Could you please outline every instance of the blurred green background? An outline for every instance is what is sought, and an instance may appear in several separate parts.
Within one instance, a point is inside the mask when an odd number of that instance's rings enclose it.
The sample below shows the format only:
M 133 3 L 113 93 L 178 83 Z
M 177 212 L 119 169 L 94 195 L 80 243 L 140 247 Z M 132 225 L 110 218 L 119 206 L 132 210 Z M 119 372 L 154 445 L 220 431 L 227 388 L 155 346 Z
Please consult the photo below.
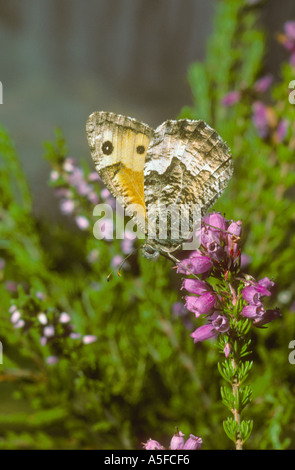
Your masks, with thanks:
M 253 389 L 253 403 L 245 412 L 245 418 L 254 420 L 254 431 L 246 447 L 252 449 L 295 449 L 294 395 L 295 385 L 295 366 L 289 363 L 289 342 L 295 339 L 294 250 L 294 152 L 295 106 L 289 102 L 289 82 L 295 79 L 295 69 L 291 62 L 292 38 L 286 37 L 285 23 L 295 19 L 294 2 L 239 0 L 202 1 L 160 0 L 107 0 L 79 2 L 74 0 L 11 2 L 2 0 L 0 4 L 1 74 L 4 101 L 0 106 L 0 195 L 0 254 L 1 324 L 0 337 L 3 347 L 3 363 L 0 367 L 0 449 L 27 449 L 135 449 L 151 437 L 167 445 L 177 425 L 185 434 L 202 435 L 205 449 L 232 449 L 231 443 L 223 432 L 222 423 L 227 414 L 220 401 L 220 379 L 216 365 L 219 358 L 213 342 L 194 345 L 189 335 L 196 324 L 192 316 L 180 315 L 177 302 L 181 302 L 180 279 L 165 258 L 154 262 L 135 255 L 128 259 L 121 279 L 116 276 L 108 284 L 107 275 L 135 244 L 94 239 L 92 231 L 96 219 L 92 214 L 96 202 L 112 200 L 94 176 L 85 133 L 85 123 L 88 115 L 95 110 L 113 111 L 132 116 L 155 127 L 165 119 L 183 117 L 203 119 L 216 128 L 232 149 L 235 171 L 229 187 L 214 207 L 231 219 L 243 221 L 243 248 L 247 272 L 256 278 L 273 277 L 277 285 L 271 306 L 279 306 L 283 317 L 263 330 L 253 331 L 253 359 L 255 363 L 249 382 Z M 272 82 L 267 86 L 258 81 L 272 74 Z

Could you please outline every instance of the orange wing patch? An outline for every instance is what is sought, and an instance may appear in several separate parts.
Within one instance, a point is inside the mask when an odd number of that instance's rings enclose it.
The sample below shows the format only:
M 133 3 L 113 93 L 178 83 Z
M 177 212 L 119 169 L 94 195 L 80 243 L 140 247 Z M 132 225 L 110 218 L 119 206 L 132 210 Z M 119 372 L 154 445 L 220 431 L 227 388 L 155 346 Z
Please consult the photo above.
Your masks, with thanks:
M 141 217 L 145 219 L 146 217 L 146 212 L 144 194 L 144 190 L 143 171 L 141 172 L 126 168 L 124 164 L 119 162 L 108 167 L 100 171 L 101 178 L 113 194 L 116 194 L 120 193 L 121 197 L 125 200 L 128 206 L 135 205 L 139 207 Z

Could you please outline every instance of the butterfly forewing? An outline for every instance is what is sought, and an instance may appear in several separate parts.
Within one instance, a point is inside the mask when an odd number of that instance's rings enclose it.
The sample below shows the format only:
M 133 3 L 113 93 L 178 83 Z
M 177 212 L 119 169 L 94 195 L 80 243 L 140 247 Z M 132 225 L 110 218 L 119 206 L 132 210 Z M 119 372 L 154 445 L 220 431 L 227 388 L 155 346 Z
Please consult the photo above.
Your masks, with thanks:
M 86 127 L 88 141 L 90 148 L 92 157 L 97 171 L 108 188 L 121 205 L 126 209 L 126 213 L 135 219 L 141 229 L 146 232 L 145 221 L 146 217 L 144 189 L 143 172 L 147 150 L 151 139 L 155 131 L 145 124 L 137 121 L 134 119 L 113 113 L 103 112 L 95 112 L 89 116 Z

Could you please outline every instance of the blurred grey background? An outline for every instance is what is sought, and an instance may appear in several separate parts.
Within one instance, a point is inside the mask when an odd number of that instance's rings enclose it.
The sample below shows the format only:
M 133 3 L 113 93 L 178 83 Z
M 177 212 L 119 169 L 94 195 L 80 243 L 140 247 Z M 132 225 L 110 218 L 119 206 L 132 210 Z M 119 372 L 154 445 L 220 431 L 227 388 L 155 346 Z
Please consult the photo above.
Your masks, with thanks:
M 39 216 L 53 214 L 57 206 L 52 190 L 47 186 L 49 167 L 43 156 L 43 141 L 53 139 L 55 127 L 61 127 L 67 140 L 71 155 L 77 158 L 90 158 L 85 133 L 85 123 L 89 114 L 96 110 L 112 111 L 131 116 L 154 126 L 169 118 L 176 118 L 183 105 L 191 103 L 191 95 L 186 76 L 188 67 L 193 61 L 202 60 L 205 56 L 207 40 L 212 30 L 212 23 L 217 0 L 83 0 L 0 0 L 0 79 L 3 84 L 3 103 L 0 107 L 0 121 L 10 132 L 15 142 L 26 174 L 34 194 L 34 209 Z M 282 48 L 276 44 L 273 34 L 281 30 L 285 21 L 295 17 L 295 0 L 270 0 L 265 3 L 262 18 L 263 25 L 269 32 L 270 52 L 267 57 L 266 71 L 277 74 L 277 56 L 282 57 Z M 225 52 L 221 46 L 220 61 Z

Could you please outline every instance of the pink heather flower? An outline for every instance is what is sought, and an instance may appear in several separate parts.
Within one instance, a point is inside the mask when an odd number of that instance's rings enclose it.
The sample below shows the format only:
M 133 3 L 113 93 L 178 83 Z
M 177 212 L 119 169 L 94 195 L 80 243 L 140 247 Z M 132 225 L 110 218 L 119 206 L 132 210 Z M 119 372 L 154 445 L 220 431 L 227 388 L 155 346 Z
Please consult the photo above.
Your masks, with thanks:
M 109 199 L 107 198 L 111 197 L 111 193 L 110 192 L 107 188 L 103 188 L 101 191 L 101 197 L 104 199 Z
M 43 292 L 39 291 L 37 291 L 35 295 L 36 295 L 36 298 L 40 300 L 44 300 L 46 297 L 46 296 Z
M 75 219 L 77 226 L 82 230 L 86 230 L 88 228 L 90 224 L 87 218 L 83 216 L 77 216 Z
M 181 450 L 184 444 L 184 434 L 180 431 L 176 431 L 176 432 L 171 439 L 169 448 L 172 450 Z
M 287 21 L 284 26 L 284 29 L 286 34 L 288 38 L 289 39 L 294 40 L 294 46 L 295 44 L 295 21 Z
M 88 176 L 88 181 L 91 182 L 101 181 L 101 179 L 97 172 L 91 172 Z
M 211 324 L 206 324 L 196 329 L 190 336 L 194 339 L 194 343 L 201 342 L 205 340 L 209 339 L 213 337 L 217 337 L 218 334 L 215 330 Z
M 196 317 L 198 317 L 200 316 L 200 312 L 196 309 L 195 302 L 197 298 L 192 296 L 186 296 L 185 299 L 185 308 L 189 311 L 195 314 Z
M 190 436 L 184 444 L 182 448 L 182 450 L 200 450 L 203 442 L 201 438 L 202 437 L 197 437 L 192 434 L 190 434 Z
M 285 119 L 281 119 L 279 122 L 277 127 L 275 133 L 274 137 L 276 142 L 278 143 L 282 142 L 285 138 L 287 134 L 289 124 L 287 120 Z
M 40 343 L 43 347 L 44 346 L 47 344 L 47 338 L 43 336 L 40 338 Z
M 121 248 L 123 253 L 126 254 L 130 254 L 133 250 L 133 246 L 136 235 L 132 232 L 128 230 L 127 229 L 124 233 L 124 239 L 121 244 Z
M 201 242 L 202 246 L 206 249 L 207 253 L 212 260 L 219 262 L 223 260 L 225 256 L 225 252 L 223 246 L 226 239 L 227 222 L 221 214 L 213 212 L 202 219 L 203 225 L 201 229 Z
M 124 260 L 124 258 L 120 255 L 115 255 L 112 259 L 111 264 L 113 268 L 117 268 Z
M 173 315 L 178 316 L 183 316 L 187 314 L 188 312 L 185 306 L 182 302 L 174 302 L 172 306 L 172 311 Z
M 90 344 L 96 341 L 97 341 L 97 337 L 93 335 L 85 335 L 84 337 L 83 335 L 82 341 L 85 345 Z
M 69 334 L 71 335 L 69 335 L 71 339 L 79 339 L 81 338 L 81 334 L 73 332 L 71 333 Z
M 88 185 L 86 181 L 84 180 L 83 180 L 79 182 L 76 187 L 78 194 L 82 196 L 86 196 L 90 194 L 88 193 L 91 193 L 92 189 L 92 187 Z
M 190 276 L 191 272 L 195 274 L 208 274 L 213 266 L 213 264 L 209 256 L 205 256 L 197 252 L 195 252 L 190 258 L 182 260 L 178 265 L 177 272 L 179 273 L 183 273 Z M 189 271 L 185 270 L 186 267 Z
M 172 438 L 170 442 L 169 450 L 183 450 L 181 449 L 190 450 L 199 450 L 203 442 L 201 438 L 190 434 L 190 436 L 185 443 L 184 439 L 184 435 L 181 431 L 177 431 Z M 148 442 L 142 444 L 145 450 L 165 450 L 165 448 L 157 441 L 148 438 Z
M 18 288 L 18 284 L 16 282 L 12 281 L 6 281 L 5 283 L 5 287 L 8 292 L 14 293 L 16 292 Z
M 158 441 L 152 440 L 151 438 L 145 443 L 143 443 L 143 448 L 146 450 L 163 450 L 165 449 Z
M 258 317 L 259 318 L 263 315 L 264 311 L 262 304 L 258 305 L 251 304 L 244 307 L 241 313 L 242 316 L 253 319 Z
M 268 90 L 271 85 L 273 81 L 273 79 L 272 75 L 269 74 L 265 76 L 256 81 L 253 86 L 254 91 L 255 91 L 258 93 L 263 93 Z
M 43 332 L 44 336 L 48 338 L 53 337 L 55 333 L 55 330 L 53 326 L 51 325 L 47 326 L 45 326 Z
M 241 93 L 238 91 L 233 90 L 224 96 L 221 102 L 222 105 L 226 107 L 229 107 L 233 105 L 238 102 L 241 96 Z
M 23 327 L 24 327 L 25 323 L 26 322 L 22 319 L 20 319 L 14 323 L 14 327 L 17 329 L 19 329 Z
M 73 158 L 67 157 L 63 164 L 63 169 L 67 172 L 72 172 L 75 168 L 75 160 Z
M 21 316 L 21 313 L 17 310 L 15 310 L 12 314 L 10 320 L 11 322 L 15 324 L 16 323 L 20 320 Z
M 208 229 L 213 232 L 217 233 L 219 238 L 224 238 L 225 234 L 224 233 L 227 229 L 227 223 L 226 219 L 219 213 L 217 212 L 213 212 L 203 217 L 202 221 L 205 225 L 205 227 L 207 223 L 209 225 Z
M 229 320 L 225 317 L 221 315 L 217 312 L 214 312 L 209 323 L 198 328 L 190 335 L 194 339 L 194 343 L 203 341 L 210 338 L 215 337 L 220 333 L 228 332 L 229 328 Z
M 65 312 L 62 312 L 60 315 L 59 319 L 60 323 L 65 324 L 70 322 L 71 318 L 69 314 Z
M 133 249 L 133 241 L 129 240 L 123 240 L 121 244 L 121 249 L 123 253 L 127 255 L 128 254 L 132 253 Z
M 268 136 L 269 132 L 268 112 L 267 107 L 262 102 L 258 101 L 257 101 L 253 103 L 253 122 L 257 130 L 258 134 L 261 138 L 265 138 Z
M 73 213 L 75 205 L 73 200 L 69 199 L 65 199 L 60 202 L 60 208 L 62 213 L 65 214 L 69 214 Z
M 281 317 L 281 313 L 279 309 L 277 307 L 276 309 L 270 310 L 270 309 L 263 312 L 263 313 L 264 314 L 259 317 L 255 318 L 253 322 L 254 326 L 259 327 L 272 321 L 277 318 Z
M 202 314 L 207 314 L 214 307 L 216 300 L 216 295 L 211 292 L 207 292 L 198 297 L 187 296 L 185 297 L 186 303 L 186 308 L 190 311 L 194 313 L 195 313 L 196 317 L 198 317 Z
M 244 253 L 242 253 L 240 259 L 240 267 L 242 270 L 246 268 L 250 263 L 252 259 L 250 256 Z
M 88 199 L 90 203 L 94 204 L 98 204 L 99 202 L 99 198 L 97 194 L 96 195 L 95 191 L 90 191 L 88 194 Z
M 284 30 L 285 34 L 279 35 L 278 39 L 283 45 L 285 49 L 291 53 L 290 60 L 290 65 L 295 67 L 295 21 L 287 21 L 284 26 Z
M 269 290 L 270 289 L 276 284 L 267 277 L 264 277 L 264 278 L 258 281 L 259 286 L 261 286 Z
M 223 260 L 224 256 L 224 251 L 221 245 L 214 241 L 212 241 L 206 245 L 206 249 L 211 259 L 217 261 L 217 262 Z
M 228 255 L 234 258 L 237 256 L 240 249 L 240 239 L 242 227 L 242 222 L 240 221 L 236 221 L 238 222 L 232 222 L 229 226 L 227 230 L 229 232 L 227 235 Z
M 69 173 L 68 179 L 68 183 L 73 186 L 76 187 L 84 181 L 84 177 L 83 170 L 80 168 L 74 168 L 74 169 L 70 175 Z
M 48 322 L 48 320 L 46 314 L 44 312 L 40 312 L 37 316 L 37 317 L 39 321 L 42 325 L 46 325 Z
M 55 195 L 59 198 L 63 198 L 70 199 L 73 195 L 72 191 L 68 189 L 64 188 L 57 188 L 55 191 Z
M 50 173 L 50 180 L 54 182 L 58 180 L 59 176 L 59 172 L 55 170 L 52 170 Z
M 221 333 L 227 332 L 229 329 L 229 321 L 226 317 L 221 315 L 217 312 L 213 312 L 215 313 L 211 316 L 211 323 L 216 332 Z
M 93 263 L 99 259 L 99 251 L 96 249 L 94 249 L 90 251 L 87 257 L 87 259 L 89 263 Z
M 60 359 L 56 356 L 49 356 L 48 358 L 47 356 L 46 362 L 48 365 L 52 365 L 56 364 L 59 360 Z
M 253 325 L 259 327 L 274 320 L 275 319 L 281 317 L 281 314 L 279 309 L 277 308 L 273 310 L 264 310 L 263 306 L 261 306 L 249 305 L 244 307 L 241 314 L 244 316 L 253 320 Z
M 8 309 L 9 313 L 12 313 L 17 310 L 17 309 L 16 305 L 12 305 L 9 309 L 9 311 Z
M 261 305 L 261 301 L 260 300 L 262 296 L 269 296 L 272 294 L 271 293 L 268 289 L 258 284 L 256 285 L 248 286 L 243 290 L 242 294 L 244 298 L 248 303 L 256 305 Z
M 203 281 L 195 279 L 185 279 L 182 284 L 181 290 L 184 289 L 193 294 L 200 295 L 201 295 L 206 292 L 212 291 L 212 289 L 210 285 L 205 281 Z

